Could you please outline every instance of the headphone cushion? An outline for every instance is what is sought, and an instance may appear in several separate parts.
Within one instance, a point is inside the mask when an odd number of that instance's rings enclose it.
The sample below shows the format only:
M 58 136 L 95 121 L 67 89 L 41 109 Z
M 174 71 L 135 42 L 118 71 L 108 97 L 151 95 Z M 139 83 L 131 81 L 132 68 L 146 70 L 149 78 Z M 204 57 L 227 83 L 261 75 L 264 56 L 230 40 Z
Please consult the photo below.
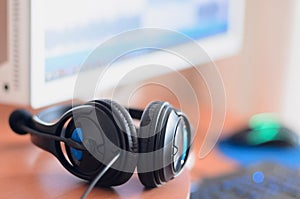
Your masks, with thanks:
M 159 115 L 158 114 L 160 110 L 163 103 L 164 102 L 156 101 L 154 102 L 153 102 L 148 105 L 143 113 L 140 124 L 139 135 L 139 137 L 144 138 L 148 138 L 152 136 L 157 132 L 155 132 L 156 124 L 157 120 Z
M 155 168 L 155 156 L 153 152 L 156 150 L 156 135 L 161 130 L 157 129 L 159 120 L 160 114 L 165 103 L 160 101 L 156 101 L 149 104 L 146 108 L 142 116 L 140 125 L 139 134 L 139 150 L 140 154 L 138 163 L 137 167 L 138 173 L 139 178 L 142 184 L 146 187 L 152 188 L 157 186 L 154 173 L 158 168 Z
M 131 154 L 129 155 L 134 155 L 134 157 L 127 157 L 129 153 L 126 152 L 124 153 L 126 157 L 122 157 L 122 151 L 119 159 L 124 162 L 126 163 L 119 168 L 126 168 L 125 171 L 119 171 L 115 169 L 113 169 L 110 182 L 108 182 L 109 185 L 113 184 L 114 185 L 120 185 L 128 181 L 130 177 L 131 177 L 133 173 L 137 163 L 138 141 L 137 136 L 137 132 L 132 119 L 129 113 L 124 107 L 113 101 L 112 100 L 104 99 L 105 100 L 97 101 L 99 103 L 105 103 L 107 107 L 111 108 L 112 113 L 115 121 L 118 125 L 123 126 L 119 123 L 121 123 L 125 125 L 125 129 L 121 129 L 124 131 L 125 130 L 126 131 L 119 136 L 123 136 L 123 138 L 128 144 L 128 148 L 125 149 Z
M 129 113 L 124 107 L 117 103 L 111 100 L 105 99 L 101 101 L 103 101 L 109 105 L 111 106 L 113 113 L 116 112 L 118 112 L 119 113 L 114 115 L 114 116 L 123 121 L 126 126 L 130 130 L 125 133 L 127 135 L 127 139 L 129 143 L 129 151 L 137 153 L 138 151 L 138 144 L 137 133 L 136 128 L 131 117 Z

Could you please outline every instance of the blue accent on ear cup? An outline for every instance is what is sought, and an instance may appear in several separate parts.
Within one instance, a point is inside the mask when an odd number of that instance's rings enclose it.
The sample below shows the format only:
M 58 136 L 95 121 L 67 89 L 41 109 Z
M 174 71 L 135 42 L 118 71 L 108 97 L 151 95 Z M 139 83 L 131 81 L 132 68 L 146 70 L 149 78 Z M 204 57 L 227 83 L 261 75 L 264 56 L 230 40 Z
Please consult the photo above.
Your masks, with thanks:
M 184 127 L 183 134 L 183 153 L 182 151 L 181 161 L 185 161 L 188 152 L 188 148 L 189 142 L 188 137 L 187 133 L 188 134 L 186 127 Z
M 83 138 L 82 133 L 82 132 L 81 128 L 76 128 L 72 133 L 72 137 L 71 135 L 72 140 L 73 140 L 79 143 L 82 143 Z M 72 155 L 73 155 L 76 160 L 81 161 L 83 156 L 83 152 L 81 150 L 73 149 L 75 148 L 70 148 L 71 150 Z

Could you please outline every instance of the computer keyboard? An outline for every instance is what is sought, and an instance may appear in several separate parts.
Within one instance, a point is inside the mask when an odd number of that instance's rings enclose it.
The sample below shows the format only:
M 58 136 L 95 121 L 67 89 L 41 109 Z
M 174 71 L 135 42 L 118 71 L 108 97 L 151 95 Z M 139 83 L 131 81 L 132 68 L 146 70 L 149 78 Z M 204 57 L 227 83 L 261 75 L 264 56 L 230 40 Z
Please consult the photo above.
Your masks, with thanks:
M 192 185 L 190 198 L 193 199 L 259 199 L 291 199 L 300 198 L 300 174 L 298 170 L 274 163 L 263 163 L 245 168 L 231 174 L 211 179 L 205 179 Z

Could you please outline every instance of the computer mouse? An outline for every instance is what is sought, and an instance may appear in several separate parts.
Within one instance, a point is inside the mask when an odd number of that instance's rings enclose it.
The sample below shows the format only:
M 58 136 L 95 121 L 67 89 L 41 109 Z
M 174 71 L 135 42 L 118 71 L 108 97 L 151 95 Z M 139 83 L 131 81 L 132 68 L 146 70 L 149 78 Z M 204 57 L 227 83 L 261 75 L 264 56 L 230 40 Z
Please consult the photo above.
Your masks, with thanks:
M 237 145 L 250 146 L 264 146 L 285 147 L 295 147 L 299 145 L 299 138 L 297 134 L 290 129 L 285 126 L 283 126 L 276 115 L 269 113 L 263 113 L 252 116 L 247 127 L 238 131 L 226 139 L 229 143 Z

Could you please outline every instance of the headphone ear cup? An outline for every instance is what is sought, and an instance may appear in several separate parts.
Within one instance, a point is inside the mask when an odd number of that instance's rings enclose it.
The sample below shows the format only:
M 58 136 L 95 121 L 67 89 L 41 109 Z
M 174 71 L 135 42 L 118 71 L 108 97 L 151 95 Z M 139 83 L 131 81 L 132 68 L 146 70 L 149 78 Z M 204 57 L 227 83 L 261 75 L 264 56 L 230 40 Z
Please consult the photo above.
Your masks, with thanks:
M 87 151 L 83 151 L 75 149 L 66 145 L 65 146 L 66 154 L 69 161 L 67 161 L 71 163 L 70 166 L 72 173 L 77 176 L 86 180 L 92 180 L 94 177 L 95 173 L 99 173 L 99 168 L 103 168 L 103 164 L 99 161 Z M 66 129 L 65 130 L 65 134 L 66 138 L 70 138 L 74 141 L 80 143 L 82 143 L 83 133 L 80 129 L 75 127 L 73 120 L 71 120 L 67 125 Z
M 68 159 L 70 159 L 73 166 L 71 172 L 75 175 L 89 181 L 93 180 L 102 170 L 116 153 L 120 153 L 119 157 L 113 165 L 106 172 L 97 183 L 98 185 L 106 187 L 121 185 L 122 184 L 129 180 L 133 173 L 137 163 L 138 142 L 136 130 L 132 120 L 129 114 L 125 108 L 115 102 L 108 100 L 95 100 L 87 103 L 86 105 L 92 108 L 95 113 L 96 118 L 90 112 L 84 111 L 76 116 L 77 124 L 74 120 L 74 125 L 67 128 L 68 137 L 78 142 L 82 139 L 85 144 L 88 141 L 92 141 L 95 143 L 90 146 L 86 146 L 89 151 L 80 151 L 67 146 Z M 101 143 L 98 141 L 104 141 Z
M 94 102 L 104 105 L 111 110 L 113 120 L 122 133 L 119 134 L 119 139 L 124 141 L 125 146 L 117 146 L 121 149 L 119 160 L 115 163 L 119 164 L 116 169 L 112 168 L 108 170 L 107 175 L 111 177 L 106 181 L 106 185 L 110 186 L 113 185 L 120 185 L 124 183 L 129 180 L 133 173 L 137 163 L 137 158 L 138 146 L 137 133 L 133 121 L 128 112 L 124 107 L 113 101 L 104 99 L 106 100 L 98 100 Z
M 157 101 L 149 104 L 143 113 L 140 124 L 139 133 L 139 159 L 137 167 L 138 175 L 141 182 L 145 187 L 153 188 L 158 186 L 159 184 L 155 177 L 155 173 L 158 168 L 156 168 L 157 166 L 155 158 L 156 142 L 156 138 L 160 135 L 156 135 L 160 132 L 159 125 L 159 121 L 164 102 Z

